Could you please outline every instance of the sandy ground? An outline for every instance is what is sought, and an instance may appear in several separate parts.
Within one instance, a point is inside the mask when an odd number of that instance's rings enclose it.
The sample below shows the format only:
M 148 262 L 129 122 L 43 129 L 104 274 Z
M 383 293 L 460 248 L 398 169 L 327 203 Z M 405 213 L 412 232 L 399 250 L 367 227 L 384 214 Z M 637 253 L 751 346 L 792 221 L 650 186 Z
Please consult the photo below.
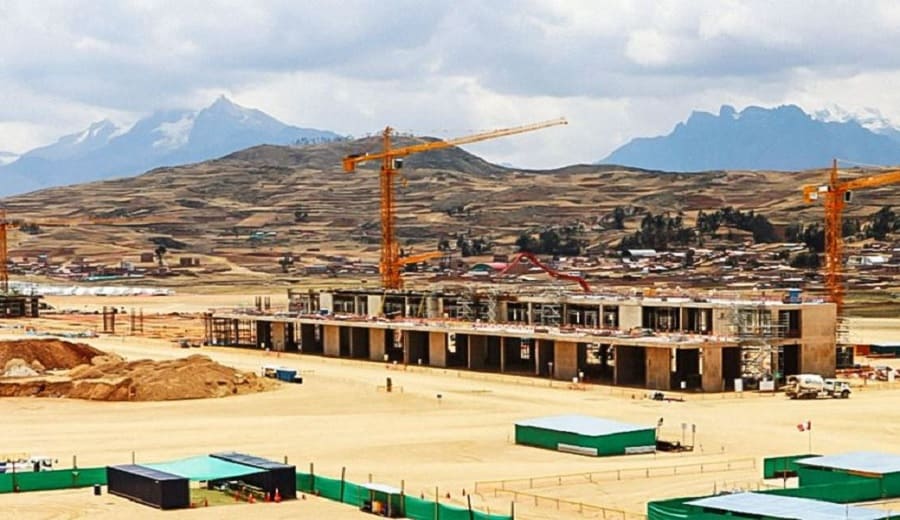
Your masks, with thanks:
M 374 481 L 401 486 L 414 495 L 450 494 L 452 503 L 463 504 L 462 489 L 472 492 L 476 481 L 607 471 L 625 468 L 655 468 L 654 476 L 682 471 L 685 475 L 644 477 L 636 470 L 620 481 L 598 476 L 593 482 L 568 478 L 563 485 L 544 485 L 527 491 L 522 484 L 509 485 L 521 491 L 641 514 L 648 500 L 708 493 L 725 488 L 753 489 L 767 485 L 761 481 L 761 456 L 812 452 L 833 453 L 863 449 L 893 452 L 900 430 L 900 410 L 895 406 L 900 390 L 869 386 L 858 390 L 850 400 L 791 401 L 781 396 L 733 395 L 687 396 L 687 402 L 659 402 L 646 399 L 640 390 L 603 387 L 575 390 L 562 383 L 435 369 L 395 370 L 380 364 L 295 355 L 269 356 L 257 351 L 203 347 L 200 351 L 229 366 L 251 371 L 273 362 L 302 371 L 303 385 L 286 385 L 268 393 L 199 401 L 114 403 L 26 398 L 0 399 L 0 413 L 6 425 L 0 432 L 1 450 L 52 455 L 67 468 L 74 454 L 81 466 L 160 461 L 224 450 L 236 450 L 279 460 L 286 458 L 303 470 L 314 462 L 316 473 L 339 478 L 343 466 L 352 482 Z M 645 455 L 599 459 L 518 446 L 512 442 L 514 421 L 525 418 L 568 413 L 586 414 L 653 426 L 662 417 L 661 437 L 671 440 L 691 439 L 690 425 L 696 425 L 696 449 L 693 453 Z M 0 496 L 0 518 L 154 518 L 159 512 L 106 494 L 98 498 L 85 490 Z M 368 518 L 351 507 L 313 499 L 288 503 L 231 506 L 171 513 L 172 518 Z M 181 357 L 187 353 L 164 340 L 129 337 L 106 337 L 86 341 L 131 359 Z M 531 496 L 520 496 L 516 505 L 517 518 L 603 518 L 599 511 L 579 512 L 545 499 L 535 508 Z M 852 334 L 875 341 L 899 340 L 897 320 L 862 320 L 853 323 Z M 254 301 L 249 297 L 182 296 L 169 301 L 186 311 Z M 482 485 L 472 501 L 480 509 L 508 513 L 512 496 Z M 66 301 L 72 305 L 120 305 L 111 298 Z M 150 299 L 144 306 L 164 312 L 168 298 Z M 699 464 L 719 469 L 727 461 L 734 461 L 733 468 L 699 473 Z M 397 391 L 389 394 L 378 388 L 390 376 Z M 797 431 L 796 424 L 812 420 L 812 434 Z M 142 304 L 126 298 L 128 307 Z

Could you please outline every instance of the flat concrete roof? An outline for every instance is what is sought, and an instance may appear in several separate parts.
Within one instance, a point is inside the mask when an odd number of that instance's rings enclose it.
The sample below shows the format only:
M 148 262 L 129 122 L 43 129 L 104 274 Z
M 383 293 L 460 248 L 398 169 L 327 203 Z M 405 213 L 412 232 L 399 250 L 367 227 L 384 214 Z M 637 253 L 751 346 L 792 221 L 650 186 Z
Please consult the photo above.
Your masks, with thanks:
M 598 329 L 595 333 L 585 331 L 564 332 L 558 327 L 537 325 L 533 326 L 513 323 L 501 324 L 445 321 L 424 319 L 420 322 L 411 320 L 396 320 L 338 319 L 307 316 L 281 316 L 261 314 L 243 314 L 230 312 L 214 313 L 212 317 L 218 319 L 228 319 L 352 327 L 375 329 L 384 329 L 450 333 L 487 336 L 499 336 L 525 338 L 644 347 L 671 348 L 676 347 L 693 348 L 738 346 L 740 341 L 736 338 L 707 335 L 695 335 L 679 333 L 663 334 L 648 336 L 635 336 Z
M 620 422 L 612 420 L 589 416 L 579 415 L 561 415 L 559 416 L 549 416 L 519 421 L 515 422 L 515 426 L 524 426 L 565 432 L 588 436 L 600 436 L 648 430 L 654 430 L 655 426 L 638 425 Z
M 885 453 L 860 451 L 842 454 L 807 458 L 797 460 L 796 463 L 803 465 L 869 473 L 882 475 L 892 473 L 900 472 L 900 455 Z
M 875 520 L 886 519 L 890 517 L 888 511 L 857 507 L 810 499 L 757 493 L 733 493 L 704 498 L 688 502 L 685 504 L 741 514 L 759 515 L 769 518 L 776 518 L 796 520 Z

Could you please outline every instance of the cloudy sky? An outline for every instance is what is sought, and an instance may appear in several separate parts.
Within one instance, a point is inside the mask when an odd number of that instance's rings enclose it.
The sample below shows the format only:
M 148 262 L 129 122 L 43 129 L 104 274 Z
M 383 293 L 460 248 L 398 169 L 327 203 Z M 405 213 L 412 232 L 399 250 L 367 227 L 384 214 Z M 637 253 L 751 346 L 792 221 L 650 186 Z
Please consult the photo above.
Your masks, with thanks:
M 854 111 L 872 107 L 900 124 L 900 1 L 767 1 L 463 0 L 447 1 L 157 0 L 0 0 L 0 150 L 20 153 L 105 118 L 127 123 L 160 108 L 201 108 L 223 94 L 243 105 L 260 109 L 288 123 L 360 136 L 390 125 L 404 132 L 449 137 L 565 116 L 569 125 L 466 147 L 490 160 L 528 167 L 551 167 L 600 159 L 632 137 L 666 134 L 694 110 L 717 111 L 721 104 L 773 106 L 792 102 L 809 111 L 835 106 Z

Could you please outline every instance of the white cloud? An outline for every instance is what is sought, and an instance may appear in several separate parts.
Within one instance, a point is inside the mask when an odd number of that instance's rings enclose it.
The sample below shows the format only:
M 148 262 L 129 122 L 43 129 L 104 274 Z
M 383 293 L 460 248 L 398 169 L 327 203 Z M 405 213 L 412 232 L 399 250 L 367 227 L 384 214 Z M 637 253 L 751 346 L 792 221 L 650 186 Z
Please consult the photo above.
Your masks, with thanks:
M 798 103 L 809 111 L 828 106 L 877 107 L 887 117 L 900 122 L 900 100 L 889 89 L 900 77 L 900 8 L 892 1 L 661 0 L 559 1 L 552 0 L 425 2 L 410 0 L 320 2 L 211 0 L 157 1 L 0 1 L 0 130 L 1 148 L 19 152 L 84 128 L 91 122 L 108 117 L 120 123 L 159 108 L 207 106 L 220 93 L 291 123 L 361 136 L 390 124 L 404 130 L 447 137 L 566 115 L 571 126 L 473 146 L 491 159 L 526 166 L 552 166 L 599 159 L 632 137 L 666 133 L 694 109 L 717 111 L 719 105 Z

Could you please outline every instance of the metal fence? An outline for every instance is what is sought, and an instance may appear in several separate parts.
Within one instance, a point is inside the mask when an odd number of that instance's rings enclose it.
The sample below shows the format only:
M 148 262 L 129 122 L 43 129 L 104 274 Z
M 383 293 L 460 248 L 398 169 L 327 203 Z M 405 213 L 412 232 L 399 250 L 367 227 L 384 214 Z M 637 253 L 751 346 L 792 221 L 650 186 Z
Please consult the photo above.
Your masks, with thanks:
M 756 459 L 748 457 L 719 461 L 713 461 L 662 466 L 637 468 L 629 468 L 591 472 L 586 472 L 490 481 L 476 481 L 475 486 L 475 493 L 487 493 L 497 490 L 501 491 L 557 487 L 565 485 L 577 485 L 587 483 L 616 481 L 700 474 L 751 469 L 756 469 Z

